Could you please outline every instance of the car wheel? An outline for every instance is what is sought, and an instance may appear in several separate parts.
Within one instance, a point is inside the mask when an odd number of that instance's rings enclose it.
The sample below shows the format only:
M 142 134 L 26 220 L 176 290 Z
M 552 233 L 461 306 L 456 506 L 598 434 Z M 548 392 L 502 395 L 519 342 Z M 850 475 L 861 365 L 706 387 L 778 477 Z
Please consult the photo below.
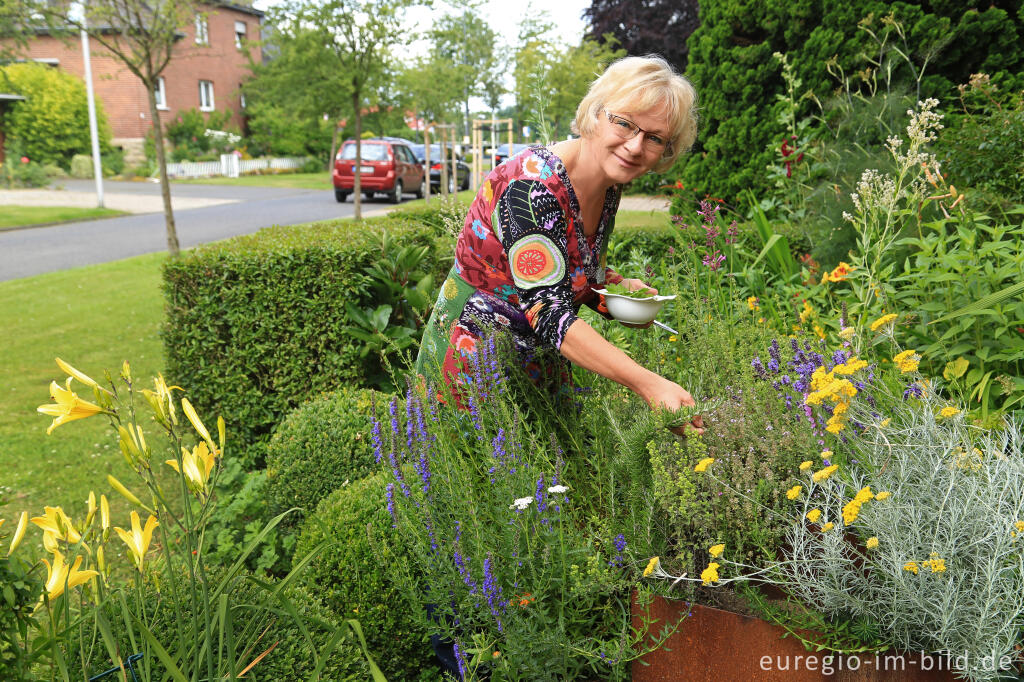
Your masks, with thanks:
M 391 202 L 396 204 L 401 202 L 404 189 L 401 180 L 396 179 L 394 187 L 390 195 Z
M 470 189 L 470 179 L 468 171 L 463 176 L 460 189 L 463 191 Z
M 421 182 L 417 191 L 416 192 L 416 197 L 422 199 L 426 195 L 427 187 L 427 183 L 428 181 L 425 176 L 421 181 Z
M 373 199 L 374 197 L 374 192 L 363 192 L 364 198 L 368 201 Z
M 453 176 L 449 173 L 447 184 L 449 194 L 454 194 L 455 190 L 455 180 Z
M 335 198 L 338 203 L 344 203 L 347 199 L 349 193 L 343 190 L 337 189 L 335 191 Z

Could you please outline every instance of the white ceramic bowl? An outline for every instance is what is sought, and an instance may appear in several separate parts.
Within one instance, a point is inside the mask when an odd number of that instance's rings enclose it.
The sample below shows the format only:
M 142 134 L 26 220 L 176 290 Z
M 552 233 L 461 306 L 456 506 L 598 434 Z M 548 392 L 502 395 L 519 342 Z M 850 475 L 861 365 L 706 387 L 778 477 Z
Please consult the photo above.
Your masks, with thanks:
M 675 296 L 663 296 L 659 295 L 643 298 L 633 298 L 625 295 L 609 293 L 604 289 L 594 289 L 595 293 L 604 295 L 609 314 L 616 320 L 633 324 L 645 324 L 654 320 L 666 301 L 673 300 Z

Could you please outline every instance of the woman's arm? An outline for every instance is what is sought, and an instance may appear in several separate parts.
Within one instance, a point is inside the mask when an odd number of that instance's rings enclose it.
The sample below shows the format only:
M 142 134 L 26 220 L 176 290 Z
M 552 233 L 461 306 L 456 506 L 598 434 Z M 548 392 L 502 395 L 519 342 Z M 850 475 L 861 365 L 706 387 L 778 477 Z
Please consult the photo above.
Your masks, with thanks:
M 685 406 L 694 406 L 695 402 L 690 393 L 677 384 L 639 365 L 620 349 L 606 340 L 601 335 L 582 319 L 577 319 L 567 330 L 559 350 L 570 362 L 601 375 L 628 388 L 642 398 L 653 408 L 660 408 L 674 411 Z M 698 433 L 703 433 L 703 424 L 699 416 L 694 418 L 692 426 Z M 677 433 L 683 433 L 681 428 Z

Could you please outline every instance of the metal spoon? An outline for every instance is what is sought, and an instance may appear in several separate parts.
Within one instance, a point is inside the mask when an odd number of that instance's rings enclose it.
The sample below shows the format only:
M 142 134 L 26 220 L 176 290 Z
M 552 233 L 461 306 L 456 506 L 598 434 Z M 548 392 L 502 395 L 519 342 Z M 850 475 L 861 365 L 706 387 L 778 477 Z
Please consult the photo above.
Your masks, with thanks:
M 679 332 L 664 324 L 654 319 L 653 323 L 654 325 L 670 332 L 678 335 Z

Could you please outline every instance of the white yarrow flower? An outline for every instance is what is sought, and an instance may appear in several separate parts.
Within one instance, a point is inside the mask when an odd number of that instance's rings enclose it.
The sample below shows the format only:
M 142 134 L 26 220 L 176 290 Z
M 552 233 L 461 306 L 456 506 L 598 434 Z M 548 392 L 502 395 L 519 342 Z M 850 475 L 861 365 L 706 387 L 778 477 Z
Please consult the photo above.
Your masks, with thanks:
M 562 494 L 568 491 L 568 486 L 562 485 L 556 485 L 548 488 L 548 494 Z
M 510 509 L 515 509 L 519 511 L 525 510 L 533 501 L 533 497 L 525 497 L 516 499 L 510 506 Z

